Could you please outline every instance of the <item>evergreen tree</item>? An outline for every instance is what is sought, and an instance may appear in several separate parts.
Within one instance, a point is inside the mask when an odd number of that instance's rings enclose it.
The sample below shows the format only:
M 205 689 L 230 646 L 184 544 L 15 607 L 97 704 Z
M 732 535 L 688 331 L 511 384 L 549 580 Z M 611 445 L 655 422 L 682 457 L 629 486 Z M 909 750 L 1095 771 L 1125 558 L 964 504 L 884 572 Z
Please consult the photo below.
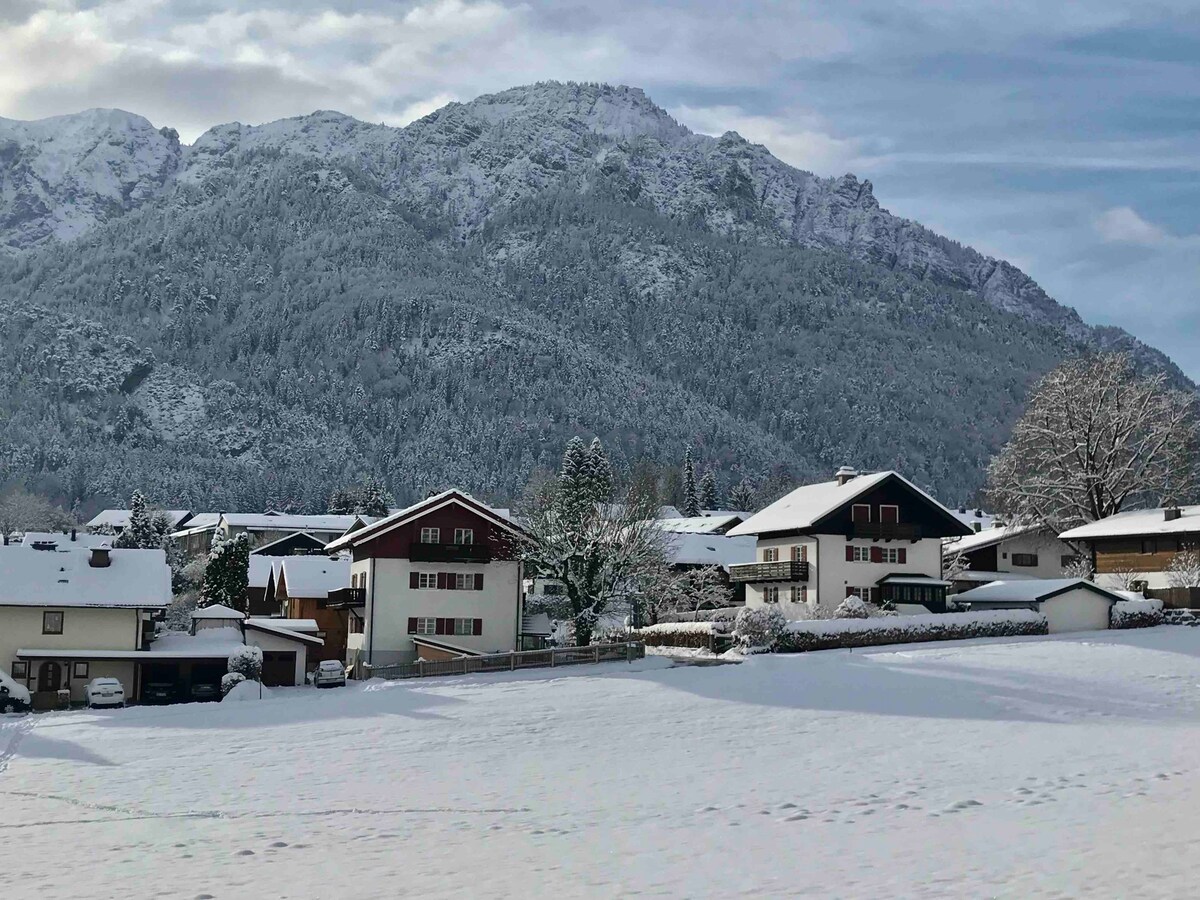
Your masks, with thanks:
M 135 490 L 130 500 L 130 521 L 114 543 L 117 548 L 144 549 L 158 548 L 161 544 L 161 534 L 144 496 L 141 491 Z
M 700 515 L 700 508 L 696 485 L 695 470 L 690 448 L 686 449 L 682 472 L 682 503 L 680 510 L 684 516 L 693 517 Z
M 362 487 L 353 511 L 355 514 L 382 517 L 387 515 L 390 507 L 394 501 L 393 497 L 386 489 L 381 482 L 374 478 L 370 478 Z
M 583 489 L 588 478 L 589 468 L 589 458 L 588 451 L 582 439 L 575 435 L 568 442 L 566 446 L 559 475 L 563 488 L 573 493 L 577 493 Z
M 248 533 L 242 532 L 230 538 L 223 537 L 218 531 L 214 536 L 209 555 L 198 606 L 202 608 L 217 605 L 223 605 L 246 613 L 250 541 Z
M 615 480 L 611 464 L 605 452 L 599 437 L 595 437 L 591 442 L 588 452 L 588 479 L 592 498 L 598 503 L 611 503 L 615 486 Z
M 350 491 L 346 489 L 336 489 L 330 496 L 327 508 L 328 515 L 346 515 L 353 514 L 354 508 L 354 499 Z
M 711 470 L 707 470 L 701 480 L 698 491 L 698 498 L 701 509 L 713 509 L 717 508 L 718 501 L 716 481 L 714 474 Z
M 755 511 L 755 490 L 746 479 L 742 480 L 730 490 L 728 501 L 730 510 L 741 511 Z

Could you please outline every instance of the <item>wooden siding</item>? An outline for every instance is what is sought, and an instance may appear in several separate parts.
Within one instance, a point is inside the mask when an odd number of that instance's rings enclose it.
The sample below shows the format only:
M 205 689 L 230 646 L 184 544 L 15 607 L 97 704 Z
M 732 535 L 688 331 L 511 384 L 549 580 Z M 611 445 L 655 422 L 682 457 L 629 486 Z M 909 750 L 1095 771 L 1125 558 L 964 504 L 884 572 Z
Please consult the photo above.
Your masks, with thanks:
M 419 541 L 422 528 L 435 527 L 440 529 L 440 541 L 447 544 L 452 543 L 456 527 L 473 529 L 475 545 L 488 547 L 494 560 L 514 560 L 518 555 L 511 536 L 506 531 L 467 507 L 452 502 L 447 505 L 431 511 L 387 532 L 353 547 L 353 557 L 355 561 L 373 558 L 410 559 L 410 546 Z

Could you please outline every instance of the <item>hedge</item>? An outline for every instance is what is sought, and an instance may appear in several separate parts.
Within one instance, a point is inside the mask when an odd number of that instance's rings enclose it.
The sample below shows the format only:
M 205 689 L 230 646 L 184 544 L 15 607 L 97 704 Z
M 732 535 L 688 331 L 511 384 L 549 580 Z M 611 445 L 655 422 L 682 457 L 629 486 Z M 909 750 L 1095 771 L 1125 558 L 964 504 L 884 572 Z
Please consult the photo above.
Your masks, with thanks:
M 777 652 L 799 652 L 908 643 L 1047 634 L 1048 626 L 1045 616 L 1030 610 L 1001 610 L 997 611 L 934 614 L 865 619 L 841 619 L 791 622 L 777 644 Z
M 1165 620 L 1162 601 L 1154 599 L 1116 601 L 1113 605 L 1110 617 L 1110 627 L 1114 629 L 1127 629 L 1151 627 L 1163 624 Z
M 684 623 L 666 623 L 644 627 L 631 632 L 630 638 L 644 642 L 648 646 L 657 646 L 691 648 L 711 648 L 712 638 L 715 631 L 713 623 L 705 622 L 688 622 Z

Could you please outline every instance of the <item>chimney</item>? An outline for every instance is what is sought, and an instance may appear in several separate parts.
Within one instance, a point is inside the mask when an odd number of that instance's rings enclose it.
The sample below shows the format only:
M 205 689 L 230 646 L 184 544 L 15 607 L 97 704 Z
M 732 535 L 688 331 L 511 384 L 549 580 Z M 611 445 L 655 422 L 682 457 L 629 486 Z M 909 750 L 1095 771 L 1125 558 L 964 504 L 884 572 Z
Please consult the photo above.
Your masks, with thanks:
M 97 568 L 102 568 L 111 566 L 110 549 L 107 545 L 101 545 L 96 547 L 92 548 L 89 560 L 89 566 Z
M 839 468 L 835 474 L 835 480 L 839 486 L 843 486 L 851 480 L 858 476 L 858 472 L 852 467 L 844 465 Z
M 77 539 L 77 532 L 76 528 L 72 527 L 70 531 L 70 538 L 71 542 L 75 542 Z
M 1182 515 L 1181 509 L 1177 506 L 1171 506 L 1164 509 L 1164 521 L 1174 521 L 1180 519 Z

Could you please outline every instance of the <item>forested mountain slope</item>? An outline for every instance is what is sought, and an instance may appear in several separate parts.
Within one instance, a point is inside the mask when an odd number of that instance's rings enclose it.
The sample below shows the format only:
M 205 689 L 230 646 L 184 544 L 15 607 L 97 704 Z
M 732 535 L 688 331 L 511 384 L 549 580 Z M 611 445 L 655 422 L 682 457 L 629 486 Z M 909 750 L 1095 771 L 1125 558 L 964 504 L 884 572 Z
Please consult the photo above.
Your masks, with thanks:
M 1149 366 L 1171 364 L 1122 333 L 1092 330 L 1018 271 L 886 213 L 854 177 L 823 179 L 791 168 L 733 134 L 716 139 L 690 134 L 635 89 L 547 83 L 452 105 L 403 129 L 369 125 L 329 112 L 253 128 L 220 125 L 188 148 L 138 124 L 116 181 L 97 176 L 94 145 L 81 159 L 95 192 L 40 193 L 41 218 L 6 218 L 9 252 L 0 265 L 0 483 L 17 479 L 68 499 L 123 495 L 136 485 L 171 506 L 318 509 L 334 486 L 370 472 L 384 477 L 402 501 L 451 483 L 501 501 L 515 496 L 534 467 L 554 464 L 568 435 L 598 433 L 618 460 L 677 460 L 687 445 L 723 479 L 818 476 L 843 463 L 898 467 L 951 500 L 968 497 L 1017 414 L 1029 382 L 1064 356 L 1088 346 L 1128 346 Z M 15 183 L 14 171 L 0 142 L 0 188 Z M 19 154 L 25 171 L 37 170 L 40 151 L 27 142 Z M 106 154 L 120 144 L 108 116 Z M 114 183 L 121 202 L 101 203 Z

